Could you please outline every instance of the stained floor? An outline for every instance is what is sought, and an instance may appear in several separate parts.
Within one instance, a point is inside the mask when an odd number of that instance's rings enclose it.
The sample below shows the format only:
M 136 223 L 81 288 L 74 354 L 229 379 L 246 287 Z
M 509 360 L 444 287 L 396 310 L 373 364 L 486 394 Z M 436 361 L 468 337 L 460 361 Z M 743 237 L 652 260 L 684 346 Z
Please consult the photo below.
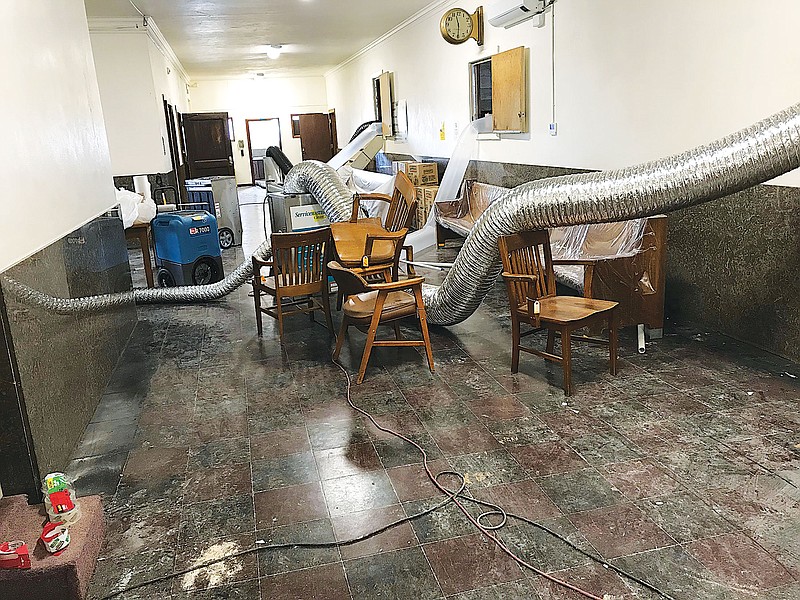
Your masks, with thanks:
M 640 356 L 631 337 L 623 337 L 619 376 L 609 376 L 602 348 L 575 347 L 574 396 L 562 396 L 560 368 L 523 354 L 519 375 L 510 375 L 510 324 L 504 290 L 498 283 L 477 313 L 459 326 L 432 329 L 436 373 L 431 375 L 417 349 L 375 349 L 365 383 L 353 389 L 353 401 L 383 423 L 413 438 L 427 450 L 434 472 L 455 469 L 466 477 L 468 493 L 540 523 L 678 599 L 800 599 L 800 389 L 796 365 L 720 335 L 694 330 L 670 331 Z M 265 336 L 256 338 L 252 302 L 247 285 L 222 302 L 200 306 L 139 308 L 139 323 L 70 467 L 82 493 L 102 492 L 109 526 L 90 594 L 94 598 L 265 542 L 345 540 L 433 505 L 442 497 L 422 473 L 420 455 L 406 444 L 375 429 L 346 405 L 344 376 L 328 359 L 332 340 L 324 326 L 299 316 L 288 320 L 285 344 L 279 344 L 275 323 L 265 317 Z M 130 599 L 453 599 L 463 600 L 580 598 L 521 568 L 480 535 L 452 505 L 357 545 L 335 549 L 294 549 L 253 554 L 116 597 Z M 659 598 L 534 527 L 512 519 L 498 534 L 509 547 L 535 566 L 601 597 Z M 364 335 L 352 330 L 341 359 L 352 375 L 360 357 Z M 243 254 L 238 250 L 226 253 L 226 270 L 231 270 Z

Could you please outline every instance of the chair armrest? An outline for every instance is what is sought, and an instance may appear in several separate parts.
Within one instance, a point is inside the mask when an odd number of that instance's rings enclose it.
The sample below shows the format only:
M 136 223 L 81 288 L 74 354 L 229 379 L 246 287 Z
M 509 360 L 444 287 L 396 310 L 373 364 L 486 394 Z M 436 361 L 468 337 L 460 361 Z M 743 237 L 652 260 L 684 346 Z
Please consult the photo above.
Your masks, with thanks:
M 584 266 L 593 265 L 600 261 L 606 259 L 553 259 L 552 262 L 553 265 L 582 265 Z
M 531 284 L 535 283 L 538 279 L 537 275 L 527 274 L 514 274 L 507 272 L 503 272 L 502 277 L 507 280 L 511 280 L 526 281 Z
M 274 260 L 264 261 L 253 256 L 252 259 L 253 266 L 260 271 L 260 269 L 267 266 L 274 267 Z
M 386 202 L 390 204 L 392 199 L 389 195 L 377 193 L 369 193 L 365 194 L 359 194 L 361 199 L 372 200 L 377 200 Z
M 420 285 L 425 281 L 425 277 L 415 277 L 393 282 L 379 283 L 369 284 L 369 289 L 373 291 L 378 291 L 383 290 L 388 291 L 399 290 Z
M 404 239 L 407 234 L 407 229 L 403 229 L 397 232 L 387 232 L 384 234 L 368 234 L 366 237 L 364 255 L 362 258 L 362 266 L 368 266 L 369 262 L 369 257 L 373 250 L 374 241 L 387 241 L 395 243 L 395 256 L 398 255 L 396 244 Z

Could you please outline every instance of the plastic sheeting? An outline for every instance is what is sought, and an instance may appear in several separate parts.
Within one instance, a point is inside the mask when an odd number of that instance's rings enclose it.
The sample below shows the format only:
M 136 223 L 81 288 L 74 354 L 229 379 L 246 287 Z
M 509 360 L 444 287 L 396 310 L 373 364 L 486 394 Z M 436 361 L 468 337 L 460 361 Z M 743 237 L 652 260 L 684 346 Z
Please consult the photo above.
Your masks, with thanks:
M 439 186 L 434 205 L 441 199 L 450 200 L 457 197 L 469 163 L 478 156 L 480 134 L 491 132 L 492 128 L 492 115 L 487 116 L 473 121 L 462 131 Z M 432 208 L 424 227 L 419 230 L 408 235 L 405 243 L 412 246 L 415 254 L 436 244 L 436 236 L 434 208 Z

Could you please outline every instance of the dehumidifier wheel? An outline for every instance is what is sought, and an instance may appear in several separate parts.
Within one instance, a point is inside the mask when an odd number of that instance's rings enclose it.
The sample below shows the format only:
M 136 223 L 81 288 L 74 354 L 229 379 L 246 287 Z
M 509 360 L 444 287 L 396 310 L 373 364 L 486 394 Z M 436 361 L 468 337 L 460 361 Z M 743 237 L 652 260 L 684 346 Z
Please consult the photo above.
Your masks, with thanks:
M 165 268 L 160 268 L 157 273 L 157 283 L 159 287 L 171 287 L 175 285 L 175 281 L 173 276 L 171 272 Z
M 217 268 L 214 262 L 210 258 L 204 257 L 197 260 L 192 269 L 192 281 L 194 285 L 206 285 L 212 283 L 215 277 Z
M 228 249 L 233 246 L 234 242 L 234 236 L 232 230 L 228 228 L 221 228 L 218 233 L 220 247 L 223 249 Z

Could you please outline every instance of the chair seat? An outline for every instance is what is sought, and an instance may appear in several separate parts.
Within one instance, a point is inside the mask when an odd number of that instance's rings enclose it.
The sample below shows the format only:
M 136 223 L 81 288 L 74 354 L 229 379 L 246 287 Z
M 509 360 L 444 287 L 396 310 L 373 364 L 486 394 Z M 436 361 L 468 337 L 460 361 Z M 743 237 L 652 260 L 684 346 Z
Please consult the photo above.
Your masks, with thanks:
M 335 223 L 331 225 L 335 247 L 341 264 L 346 267 L 360 267 L 365 250 L 367 235 L 379 235 L 387 233 L 380 224 L 379 220 L 369 219 L 362 219 L 355 223 L 347 222 Z M 370 257 L 370 264 L 393 263 L 395 255 L 395 245 L 392 241 L 375 240 Z
M 404 291 L 394 291 L 388 293 L 383 307 L 381 322 L 410 316 L 416 314 L 416 305 L 414 295 Z M 378 291 L 373 291 L 350 296 L 343 306 L 343 310 L 347 316 L 354 320 L 369 322 L 374 314 Z
M 592 316 L 612 309 L 617 306 L 617 302 L 570 296 L 555 296 L 540 300 L 540 319 L 549 322 L 560 324 L 567 324 L 585 319 Z M 519 311 L 529 318 L 527 302 L 519 307 Z

